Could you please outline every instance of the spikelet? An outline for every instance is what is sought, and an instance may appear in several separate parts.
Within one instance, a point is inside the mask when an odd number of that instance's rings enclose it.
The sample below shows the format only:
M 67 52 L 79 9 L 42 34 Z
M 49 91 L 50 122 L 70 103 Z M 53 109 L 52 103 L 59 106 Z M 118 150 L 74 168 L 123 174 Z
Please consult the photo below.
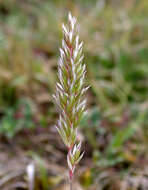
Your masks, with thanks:
M 58 123 L 56 127 L 62 139 L 68 150 L 67 160 L 69 169 L 70 178 L 72 178 L 75 168 L 78 163 L 81 159 L 84 153 L 81 154 L 81 142 L 77 143 L 77 129 L 82 118 L 85 112 L 85 108 L 86 102 L 83 95 L 84 95 L 88 88 L 89 87 L 84 87 L 84 80 L 86 71 L 86 67 L 83 61 L 83 57 L 84 57 L 82 49 L 83 47 L 83 43 L 79 41 L 78 28 L 77 22 L 75 17 L 73 17 L 69 12 L 68 19 L 68 24 L 66 27 L 63 23 L 62 29 L 63 27 L 63 33 L 62 48 L 60 48 L 60 58 L 58 64 L 58 81 L 56 84 L 56 92 L 54 96 L 53 96 L 59 109 L 59 118 Z

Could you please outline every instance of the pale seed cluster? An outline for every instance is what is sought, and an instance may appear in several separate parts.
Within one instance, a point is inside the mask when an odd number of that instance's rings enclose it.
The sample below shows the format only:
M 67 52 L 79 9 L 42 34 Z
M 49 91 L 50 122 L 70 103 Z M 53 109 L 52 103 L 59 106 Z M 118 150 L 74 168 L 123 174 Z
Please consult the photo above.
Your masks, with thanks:
M 65 145 L 67 146 L 68 150 L 67 160 L 70 174 L 70 178 L 72 178 L 75 168 L 78 163 L 81 159 L 83 155 L 80 150 L 81 148 L 81 142 L 77 142 L 77 129 L 82 118 L 85 112 L 86 101 L 83 96 L 86 91 L 88 87 L 84 88 L 84 80 L 86 71 L 86 67 L 83 61 L 83 51 L 82 53 L 83 43 L 79 42 L 78 27 L 76 22 L 76 18 L 69 13 L 68 18 L 68 24 L 66 27 L 63 23 L 63 33 L 62 48 L 60 48 L 60 57 L 58 65 L 58 81 L 56 85 L 56 94 L 53 96 L 59 109 L 60 116 L 59 117 L 58 123 L 56 127 Z

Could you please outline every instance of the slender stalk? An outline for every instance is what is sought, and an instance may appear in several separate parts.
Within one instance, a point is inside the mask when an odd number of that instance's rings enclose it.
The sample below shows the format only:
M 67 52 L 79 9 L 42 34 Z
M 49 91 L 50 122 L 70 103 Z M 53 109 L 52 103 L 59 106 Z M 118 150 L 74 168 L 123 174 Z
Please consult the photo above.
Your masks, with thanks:
M 70 190 L 73 190 L 73 185 L 72 184 L 73 180 L 69 178 L 69 180 Z
M 83 152 L 81 155 L 81 142 L 78 141 L 77 134 L 77 129 L 82 118 L 85 112 L 85 108 L 86 100 L 84 99 L 84 95 L 88 88 L 89 87 L 84 87 L 84 80 L 86 71 L 86 67 L 83 61 L 83 43 L 79 42 L 78 27 L 75 16 L 74 18 L 69 12 L 68 19 L 68 23 L 66 27 L 63 23 L 63 33 L 62 48 L 60 48 L 60 57 L 58 65 L 58 81 L 56 85 L 56 94 L 53 96 L 59 109 L 59 118 L 58 123 L 56 127 L 63 141 L 67 148 L 68 153 L 67 154 L 67 159 L 69 170 L 70 190 L 72 190 L 72 182 L 76 166 L 83 156 Z

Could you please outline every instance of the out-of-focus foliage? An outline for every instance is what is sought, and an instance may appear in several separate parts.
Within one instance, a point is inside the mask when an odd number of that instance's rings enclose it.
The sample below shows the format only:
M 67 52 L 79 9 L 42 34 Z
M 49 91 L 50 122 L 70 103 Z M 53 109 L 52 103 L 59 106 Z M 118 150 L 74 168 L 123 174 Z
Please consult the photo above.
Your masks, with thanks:
M 35 126 L 35 118 L 33 114 L 33 111 L 31 107 L 32 104 L 26 100 L 21 99 L 23 100 L 19 101 L 18 101 L 16 105 L 12 107 L 9 107 L 5 109 L 4 115 L 1 121 L 0 128 L 0 133 L 10 138 L 14 137 L 15 134 L 23 129 L 33 129 Z
M 147 25 L 148 15 L 148 0 L 126 0 L 122 1 L 114 0 L 76 0 L 72 1 L 66 0 L 1 0 L 0 3 L 0 136 L 17 137 L 27 129 L 33 129 L 38 130 L 37 119 L 41 128 L 48 130 L 54 124 L 57 118 L 56 109 L 53 105 L 52 95 L 55 88 L 55 84 L 57 72 L 57 64 L 59 53 L 59 48 L 62 37 L 61 23 L 65 20 L 69 10 L 77 17 L 80 24 L 81 39 L 84 41 L 85 59 L 87 67 L 87 82 L 91 87 L 87 95 L 88 101 L 88 114 L 81 123 L 82 136 L 86 145 L 85 158 L 83 166 L 88 166 L 87 161 L 88 159 L 91 166 L 79 174 L 81 183 L 86 187 L 100 183 L 100 189 L 120 189 L 120 185 L 124 186 L 125 190 L 128 184 L 133 184 L 138 174 L 132 173 L 135 168 L 145 168 L 148 158 L 147 148 L 148 138 L 148 103 L 147 99 L 148 91 L 148 29 Z M 139 182 L 132 188 L 146 188 L 147 180 L 144 173 L 140 173 L 143 183 Z M 47 142 L 57 148 L 58 137 Z M 20 108 L 23 107 L 23 117 L 19 118 L 13 117 L 17 114 L 21 114 Z M 24 96 L 27 102 L 21 101 Z M 43 133 L 39 127 L 38 133 Z M 119 171 L 120 175 L 113 174 Z M 62 152 L 64 147 L 59 147 Z M 59 154 L 56 154 L 58 162 Z M 124 180 L 124 185 L 120 180 Z M 45 186 L 49 183 L 46 181 Z

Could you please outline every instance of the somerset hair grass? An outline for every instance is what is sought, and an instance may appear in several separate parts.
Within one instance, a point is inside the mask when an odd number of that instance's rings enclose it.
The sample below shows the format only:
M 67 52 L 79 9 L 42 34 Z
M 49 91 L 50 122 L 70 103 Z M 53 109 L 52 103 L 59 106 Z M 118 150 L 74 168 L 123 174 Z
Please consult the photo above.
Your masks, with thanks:
M 83 61 L 83 57 L 84 57 L 82 49 L 83 49 L 83 43 L 79 42 L 78 27 L 77 23 L 76 18 L 69 13 L 68 18 L 68 23 L 65 27 L 64 23 L 62 27 L 63 29 L 63 33 L 62 48 L 60 48 L 60 58 L 58 64 L 58 81 L 56 84 L 56 92 L 53 96 L 59 109 L 59 119 L 56 127 L 63 141 L 67 148 L 68 152 L 67 156 L 67 160 L 69 171 L 69 178 L 71 183 L 74 173 L 76 166 L 79 162 L 83 156 L 84 152 L 81 154 L 81 142 L 78 141 L 77 136 L 77 130 L 80 122 L 82 118 L 86 111 L 85 110 L 86 101 L 84 98 L 84 94 L 88 88 L 84 86 L 84 80 L 86 71 L 86 67 Z M 72 189 L 72 184 L 71 187 Z

